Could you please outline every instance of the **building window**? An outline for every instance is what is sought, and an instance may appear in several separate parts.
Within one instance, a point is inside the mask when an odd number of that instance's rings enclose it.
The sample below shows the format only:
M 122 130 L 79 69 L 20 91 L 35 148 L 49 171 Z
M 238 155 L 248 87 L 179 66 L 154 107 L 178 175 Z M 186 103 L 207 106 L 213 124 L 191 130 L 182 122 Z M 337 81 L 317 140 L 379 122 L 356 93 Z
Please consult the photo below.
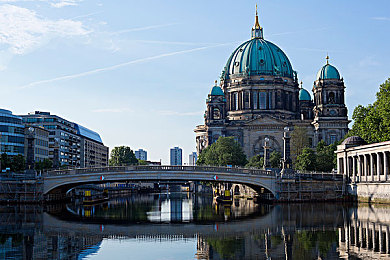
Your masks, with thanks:
M 269 92 L 268 94 L 269 100 L 269 104 L 268 102 L 269 106 L 268 104 L 269 109 L 272 109 L 272 92 Z
M 330 144 L 332 144 L 336 142 L 337 140 L 337 136 L 335 135 L 330 135 Z
M 266 109 L 266 92 L 259 92 L 259 109 Z
M 239 103 L 238 105 L 239 102 L 238 101 L 238 94 L 236 91 L 234 94 L 234 110 L 238 110 Z
M 219 108 L 214 108 L 213 111 L 213 119 L 217 120 L 221 119 L 221 114 Z
M 254 91 L 253 94 L 253 109 L 258 109 L 258 98 L 257 91 Z

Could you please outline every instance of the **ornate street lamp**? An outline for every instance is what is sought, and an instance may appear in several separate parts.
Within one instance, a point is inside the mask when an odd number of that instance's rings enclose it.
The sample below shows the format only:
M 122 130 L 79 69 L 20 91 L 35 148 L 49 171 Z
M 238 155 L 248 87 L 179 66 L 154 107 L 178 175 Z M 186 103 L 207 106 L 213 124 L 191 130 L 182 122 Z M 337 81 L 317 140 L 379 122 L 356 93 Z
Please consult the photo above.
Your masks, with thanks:
M 269 163 L 269 154 L 268 150 L 270 149 L 269 143 L 270 139 L 267 137 L 265 137 L 264 142 L 264 169 L 265 169 L 270 166 Z
M 282 171 L 283 172 L 287 169 L 291 169 L 291 165 L 290 150 L 290 131 L 289 127 L 285 127 L 283 137 L 284 145 L 283 150 L 284 148 L 283 154 L 284 152 L 283 156 Z

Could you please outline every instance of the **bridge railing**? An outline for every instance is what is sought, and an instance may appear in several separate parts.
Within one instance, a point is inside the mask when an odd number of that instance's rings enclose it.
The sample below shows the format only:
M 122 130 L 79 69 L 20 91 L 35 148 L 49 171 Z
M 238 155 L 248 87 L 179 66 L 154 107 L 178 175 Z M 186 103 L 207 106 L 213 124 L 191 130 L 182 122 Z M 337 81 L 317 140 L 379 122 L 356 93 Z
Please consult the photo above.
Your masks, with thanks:
M 86 168 L 68 169 L 49 171 L 44 176 L 74 175 L 84 174 L 99 173 L 109 173 L 132 172 L 138 172 L 142 171 L 149 172 L 153 172 L 157 171 L 162 172 L 170 171 L 197 172 L 203 172 L 224 173 L 235 173 L 239 174 L 260 175 L 275 176 L 274 172 L 269 170 L 228 167 L 204 166 L 155 166 L 136 165 L 132 166 L 110 166 L 106 167 Z

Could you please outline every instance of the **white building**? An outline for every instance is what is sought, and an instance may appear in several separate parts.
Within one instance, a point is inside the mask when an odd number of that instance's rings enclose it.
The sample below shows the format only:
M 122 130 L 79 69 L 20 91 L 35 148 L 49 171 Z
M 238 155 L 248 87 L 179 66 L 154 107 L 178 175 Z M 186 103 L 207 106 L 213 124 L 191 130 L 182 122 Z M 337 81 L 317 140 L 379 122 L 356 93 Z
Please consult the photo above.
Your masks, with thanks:
M 175 147 L 170 149 L 170 165 L 182 165 L 182 149 L 178 147 Z
M 197 158 L 197 154 L 196 152 L 192 152 L 189 156 L 189 165 L 196 165 Z
M 135 152 L 135 156 L 138 160 L 142 160 L 147 161 L 147 151 L 143 150 L 144 149 L 140 149 L 136 151 Z

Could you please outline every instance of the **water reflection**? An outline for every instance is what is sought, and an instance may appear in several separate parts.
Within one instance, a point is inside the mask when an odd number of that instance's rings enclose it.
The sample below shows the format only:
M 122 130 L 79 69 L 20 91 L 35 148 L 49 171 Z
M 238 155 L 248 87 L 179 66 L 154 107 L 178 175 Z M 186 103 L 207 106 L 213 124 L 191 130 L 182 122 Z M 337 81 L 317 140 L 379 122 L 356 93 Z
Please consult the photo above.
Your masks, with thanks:
M 41 207 L 35 206 L 0 206 L 0 259 L 105 259 L 109 258 L 116 259 L 208 259 L 355 259 L 388 258 L 390 245 L 389 240 L 390 208 L 361 206 L 357 207 L 334 204 L 302 204 L 256 205 L 253 201 L 242 199 L 234 202 L 231 207 L 218 206 L 211 197 L 203 197 L 184 193 L 174 194 L 139 195 L 112 200 L 107 203 L 88 207 L 74 204 Z

